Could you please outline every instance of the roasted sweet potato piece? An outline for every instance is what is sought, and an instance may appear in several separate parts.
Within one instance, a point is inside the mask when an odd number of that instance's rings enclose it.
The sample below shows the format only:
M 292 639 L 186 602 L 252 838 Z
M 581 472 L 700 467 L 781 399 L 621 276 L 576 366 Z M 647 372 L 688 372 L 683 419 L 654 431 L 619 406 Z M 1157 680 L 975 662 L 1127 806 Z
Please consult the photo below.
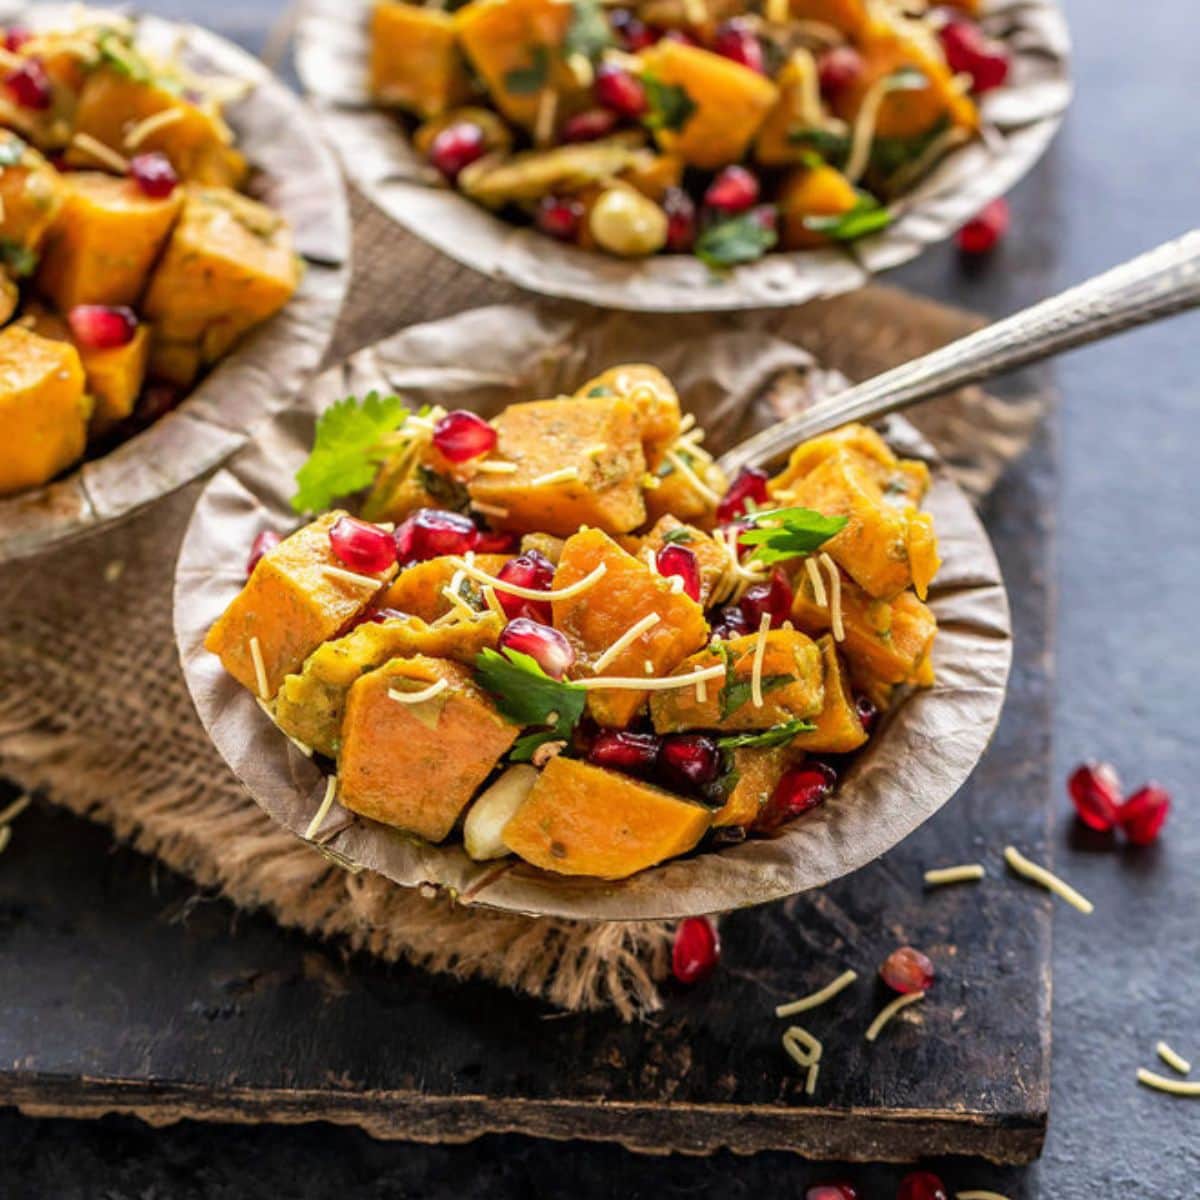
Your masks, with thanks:
M 451 557 L 439 557 L 402 568 L 381 601 L 381 606 L 416 616 L 427 622 L 432 622 L 451 610 L 452 603 L 442 590 L 451 583 L 456 570 Z M 475 556 L 475 564 L 484 571 L 495 576 L 510 556 L 484 554 Z M 479 586 L 470 580 L 465 580 L 458 591 L 466 598 L 477 595 Z
M 398 107 L 424 118 L 436 116 L 467 99 L 471 93 L 471 82 L 458 44 L 456 15 L 442 10 L 389 0 L 377 0 L 371 13 L 369 69 L 371 95 L 381 104 Z
M 620 677 L 664 676 L 706 641 L 708 629 L 701 606 L 681 592 L 673 591 L 669 581 L 651 571 L 645 563 L 630 555 L 599 529 L 587 529 L 567 539 L 555 574 L 554 587 L 557 591 L 579 581 L 603 564 L 607 572 L 595 586 L 573 597 L 553 601 L 553 624 L 569 639 L 578 657 L 571 676 L 579 678 L 601 674 Z M 630 689 L 597 689 L 588 692 L 588 713 L 601 725 L 620 728 L 628 724 L 646 699 L 646 692 Z M 659 619 L 613 657 L 605 654 L 632 626 L 653 614 Z
M 518 735 L 518 727 L 506 722 L 463 665 L 446 660 L 421 656 L 394 660 L 360 677 L 350 688 L 343 724 L 339 768 L 339 801 L 350 810 L 438 843 L 445 838 L 477 790 Z M 428 699 L 409 704 L 392 697 L 424 692 L 444 682 L 440 691 Z
M 715 728 L 726 732 L 761 731 L 790 720 L 815 718 L 824 705 L 824 669 L 819 648 L 807 635 L 791 628 L 767 631 L 761 672 L 763 705 L 753 704 L 752 683 L 755 650 L 760 634 L 753 634 L 708 645 L 682 663 L 674 673 L 680 675 L 725 662 L 728 669 L 723 683 L 719 678 L 701 689 L 702 699 L 693 687 L 655 691 L 650 698 L 650 713 L 656 732 L 663 733 Z
M 773 793 L 784 771 L 800 756 L 789 747 L 739 747 L 730 752 L 732 786 L 725 803 L 713 816 L 713 828 L 751 825 Z
M 651 477 L 654 486 L 647 485 L 644 495 L 648 521 L 654 522 L 666 515 L 671 515 L 708 531 L 714 526 L 716 503 L 727 488 L 728 482 L 716 463 L 706 463 L 682 449 L 676 456 L 699 480 L 702 487 L 698 487 L 695 481 L 669 461 L 662 463 Z
M 617 397 L 629 400 L 636 408 L 647 467 L 652 471 L 658 468 L 666 452 L 680 435 L 681 417 L 679 398 L 673 386 L 660 369 L 648 364 L 628 364 L 611 368 L 584 383 L 575 393 L 577 398 L 600 397 Z
M 0 331 L 0 455 L 0 496 L 41 485 L 81 458 L 84 452 L 90 403 L 84 392 L 84 373 L 78 354 L 71 344 L 42 337 L 19 326 L 11 325 Z
M 804 220 L 809 217 L 839 216 L 855 209 L 862 200 L 862 195 L 840 171 L 828 164 L 812 167 L 800 167 L 789 174 L 781 186 L 778 202 L 782 219 L 782 238 L 786 249 L 804 249 L 825 245 L 830 240 L 826 235 L 808 228 Z
M 840 450 L 851 451 L 875 479 L 889 502 L 900 505 L 920 505 L 928 490 L 931 477 L 927 465 L 919 460 L 899 459 L 878 432 L 860 423 L 851 423 L 832 432 L 806 441 L 794 449 L 784 470 L 770 482 L 770 492 L 786 502 L 786 493 L 793 483 L 807 475 L 824 460 Z
M 645 467 L 638 410 L 629 400 L 605 397 L 556 399 L 511 405 L 492 421 L 499 437 L 492 459 L 512 463 L 518 470 L 504 474 L 479 471 L 467 484 L 473 501 L 495 529 L 521 532 L 542 531 L 567 537 L 586 524 L 614 533 L 627 532 L 641 525 L 646 517 L 641 488 Z
M 859 717 L 853 696 L 832 635 L 826 635 L 818 640 L 824 666 L 824 704 L 822 710 L 813 720 L 816 727 L 814 731 L 797 735 L 788 745 L 788 749 L 831 754 L 848 753 L 857 749 L 867 741 L 868 736 Z
M 861 34 L 866 25 L 867 13 L 865 0 L 789 0 L 789 12 L 792 19 L 810 21 L 833 27 L 855 38 Z
M 796 137 L 809 126 L 803 116 L 811 96 L 818 94 L 816 58 L 810 52 L 795 53 L 785 62 L 775 80 L 780 97 L 763 122 L 755 141 L 754 154 L 757 161 L 767 166 L 784 166 L 800 163 L 813 147 Z
M 156 331 L 151 340 L 148 373 L 152 378 L 182 389 L 187 388 L 194 382 L 202 367 L 201 348 L 197 342 L 164 340 Z
M 29 275 L 37 264 L 37 253 L 62 204 L 63 178 L 42 156 L 14 133 L 0 129 L 0 244 L 7 267 L 12 274 L 22 276 Z
M 511 851 L 541 869 L 565 875 L 584 875 L 607 879 L 621 879 L 694 848 L 709 827 L 713 816 L 708 808 L 622 774 L 558 756 L 550 761 L 517 811 L 504 828 L 503 840 Z
M 343 637 L 322 643 L 307 659 L 300 673 L 287 675 L 275 699 L 275 720 L 284 732 L 332 758 L 339 750 L 347 696 L 352 685 L 360 676 L 396 658 L 424 657 L 454 660 L 469 667 L 483 648 L 495 645 L 502 626 L 498 617 L 489 612 L 480 614 L 479 619 L 433 628 L 417 617 L 365 623 Z
M 638 557 L 644 557 L 646 551 L 654 553 L 669 543 L 685 546 L 695 555 L 699 567 L 701 588 L 700 603 L 705 609 L 709 606 L 714 588 L 725 572 L 728 559 L 714 539 L 704 532 L 679 520 L 669 514 L 660 518 L 640 542 Z
M 344 513 L 335 509 L 297 531 L 261 559 L 247 583 L 209 631 L 204 646 L 220 657 L 226 670 L 245 687 L 263 699 L 272 699 L 286 676 L 299 671 L 307 658 L 320 644 L 337 635 L 347 622 L 369 606 L 396 571 L 393 566 L 377 577 L 348 573 L 333 553 L 328 532 Z M 252 645 L 257 638 L 264 678 L 259 680 Z
M 177 187 L 170 196 L 159 200 L 146 196 L 134 181 L 93 171 L 78 171 L 64 175 L 64 202 L 46 238 L 37 279 L 38 290 L 64 312 L 78 304 L 134 305 L 144 289 L 152 267 L 183 205 L 183 191 Z

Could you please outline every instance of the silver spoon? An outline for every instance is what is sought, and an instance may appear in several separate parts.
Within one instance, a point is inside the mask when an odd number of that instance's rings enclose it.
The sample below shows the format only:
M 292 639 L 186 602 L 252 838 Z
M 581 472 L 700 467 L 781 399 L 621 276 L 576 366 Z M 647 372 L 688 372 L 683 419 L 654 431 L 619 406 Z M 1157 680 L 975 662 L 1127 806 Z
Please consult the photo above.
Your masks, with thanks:
M 1068 290 L 813 405 L 809 409 L 742 442 L 720 458 L 719 463 L 731 478 L 744 466 L 772 464 L 800 442 L 852 421 L 869 421 L 946 392 L 1200 305 L 1200 230 L 1195 230 Z

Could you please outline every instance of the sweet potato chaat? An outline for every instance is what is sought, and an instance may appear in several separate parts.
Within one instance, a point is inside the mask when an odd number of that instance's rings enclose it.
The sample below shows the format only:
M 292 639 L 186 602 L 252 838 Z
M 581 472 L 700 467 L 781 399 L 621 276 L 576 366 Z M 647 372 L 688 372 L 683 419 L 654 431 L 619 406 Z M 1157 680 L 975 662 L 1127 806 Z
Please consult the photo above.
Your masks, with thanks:
M 297 511 L 312 514 L 349 495 L 364 494 L 358 517 L 335 507 L 284 539 L 265 533 L 255 543 L 247 583 L 208 633 L 206 645 L 302 751 L 331 761 L 330 787 L 309 831 L 316 834 L 331 803 L 437 844 L 460 831 L 468 855 L 480 861 L 512 854 L 548 872 L 618 879 L 701 846 L 769 834 L 831 795 L 843 757 L 860 749 L 903 688 L 930 684 L 936 621 L 924 598 L 939 561 L 930 517 L 919 509 L 930 479 L 925 463 L 898 459 L 875 431 L 857 424 L 802 444 L 774 478 L 754 468 L 727 482 L 661 371 L 629 364 L 607 371 L 570 395 L 511 405 L 489 422 L 468 411 L 408 410 L 398 396 L 344 400 L 322 416 L 312 455 L 298 475 Z
M 248 166 L 222 116 L 222 106 L 245 90 L 236 80 L 197 76 L 177 61 L 155 61 L 136 45 L 134 26 L 115 15 L 94 21 L 54 33 L 8 28 L 0 53 L 0 422 L 6 435 L 0 449 L 0 496 L 41 485 L 82 459 L 91 447 L 111 444 L 165 411 L 247 331 L 282 308 L 298 285 L 299 266 L 285 221 L 241 192 Z
M 479 0 L 445 6 L 374 0 L 370 28 L 369 87 L 375 102 L 408 115 L 414 147 L 448 183 L 487 208 L 535 226 L 555 239 L 623 257 L 693 252 L 716 270 L 755 260 L 776 246 L 792 251 L 848 241 L 887 227 L 893 204 L 951 150 L 975 137 L 980 129 L 975 97 L 1005 82 L 1010 64 L 1006 47 L 981 33 L 971 0 L 944 9 L 898 0 L 636 0 L 613 6 L 597 0 Z

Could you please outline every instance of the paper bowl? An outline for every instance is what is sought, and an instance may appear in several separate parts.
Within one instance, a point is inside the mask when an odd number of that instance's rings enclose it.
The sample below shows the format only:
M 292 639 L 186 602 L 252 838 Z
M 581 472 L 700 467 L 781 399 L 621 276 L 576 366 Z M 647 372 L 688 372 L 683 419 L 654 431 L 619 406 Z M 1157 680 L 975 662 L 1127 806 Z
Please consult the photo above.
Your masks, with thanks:
M 371 106 L 366 90 L 369 0 L 301 0 L 296 39 L 296 67 L 330 143 L 335 147 L 351 180 L 388 216 L 447 255 L 484 274 L 545 295 L 576 299 L 595 305 L 641 311 L 700 312 L 792 305 L 858 288 L 874 274 L 914 259 L 927 247 L 950 236 L 988 202 L 1009 190 L 1038 160 L 1057 129 L 1070 100 L 1069 39 L 1065 20 L 1056 0 L 991 0 L 984 25 L 1007 43 L 1014 57 L 1010 84 L 981 98 L 986 137 L 954 152 L 899 203 L 900 215 L 888 230 L 841 249 L 773 253 L 720 279 L 691 255 L 663 255 L 632 262 L 562 244 L 534 230 L 500 219 L 446 186 L 413 151 L 401 121 Z
M 369 868 L 406 887 L 432 885 L 453 891 L 461 900 L 524 913 L 592 920 L 645 920 L 723 911 L 773 900 L 829 883 L 880 856 L 934 814 L 966 781 L 992 736 L 1001 710 L 1011 655 L 1011 632 L 1006 594 L 987 536 L 965 495 L 937 464 L 928 506 L 934 516 L 945 562 L 929 598 L 940 624 L 934 657 L 938 684 L 905 698 L 844 776 L 832 801 L 786 827 L 778 837 L 695 853 L 617 883 L 554 876 L 513 860 L 473 863 L 457 843 L 434 846 L 339 809 L 323 823 L 317 839 L 343 866 Z M 202 644 L 206 631 L 243 585 L 246 548 L 263 527 L 288 531 L 298 524 L 288 505 L 295 470 L 308 453 L 316 414 L 345 395 L 377 388 L 401 392 L 417 403 L 438 402 L 491 414 L 510 402 L 569 390 L 605 367 L 637 356 L 615 324 L 535 309 L 492 306 L 404 332 L 359 353 L 319 378 L 294 404 L 259 431 L 251 445 L 205 486 L 185 535 L 176 572 L 174 622 L 183 671 L 198 713 L 214 744 L 257 802 L 278 822 L 303 837 L 326 789 L 323 772 L 288 741 Z M 679 383 L 681 396 L 719 448 L 761 421 L 769 408 L 764 395 L 782 376 L 818 391 L 827 382 L 805 352 L 774 336 L 760 339 L 694 325 L 652 359 Z M 932 454 L 910 425 L 894 420 L 887 434 L 906 453 Z
M 164 52 L 180 37 L 183 60 L 196 69 L 248 79 L 256 85 L 246 98 L 229 108 L 227 118 L 253 169 L 248 192 L 287 218 L 306 269 L 301 284 L 286 307 L 240 342 L 174 410 L 101 457 L 93 458 L 47 485 L 0 500 L 0 562 L 37 553 L 68 540 L 92 534 L 206 473 L 243 445 L 250 427 L 279 409 L 316 370 L 327 348 L 349 279 L 349 219 L 345 189 L 335 163 L 317 133 L 310 111 L 253 56 L 203 29 L 146 16 L 139 19 L 139 42 Z M 61 5 L 0 8 L 0 20 L 41 28 L 61 27 L 72 15 Z

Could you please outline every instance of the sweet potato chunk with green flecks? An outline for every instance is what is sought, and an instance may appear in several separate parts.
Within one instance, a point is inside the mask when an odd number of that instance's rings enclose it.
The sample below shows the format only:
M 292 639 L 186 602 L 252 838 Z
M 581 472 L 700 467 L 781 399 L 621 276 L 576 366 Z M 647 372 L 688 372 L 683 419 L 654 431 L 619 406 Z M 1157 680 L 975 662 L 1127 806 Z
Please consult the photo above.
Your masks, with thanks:
M 663 455 L 680 435 L 681 417 L 679 398 L 673 386 L 661 370 L 648 364 L 629 364 L 612 368 L 589 380 L 576 391 L 576 397 L 620 397 L 633 403 L 637 411 L 646 463 L 649 470 L 655 470 L 663 460 Z
M 725 662 L 727 669 L 725 678 L 709 682 L 702 690 L 702 700 L 693 686 L 653 692 L 650 703 L 651 716 L 656 732 L 663 733 L 700 729 L 716 729 L 734 732 L 764 730 L 792 720 L 815 718 L 824 704 L 824 669 L 819 648 L 808 636 L 796 630 L 778 629 L 766 632 L 761 675 L 762 705 L 755 705 L 752 686 L 755 650 L 760 634 L 752 634 L 711 644 L 684 661 L 674 674 L 684 674 Z
M 798 734 L 788 745 L 789 749 L 819 753 L 841 754 L 856 750 L 867 741 L 868 735 L 862 723 L 832 635 L 826 635 L 818 640 L 824 667 L 824 703 L 820 712 L 812 720 L 816 727 L 812 732 Z
M 594 586 L 572 597 L 553 600 L 553 625 L 567 637 L 577 655 L 572 677 L 581 678 L 599 674 L 621 677 L 658 677 L 669 673 L 706 640 L 708 629 L 701 606 L 681 592 L 674 591 L 671 581 L 651 571 L 647 564 L 627 553 L 603 532 L 590 528 L 567 539 L 554 578 L 554 590 L 562 590 L 582 580 L 603 563 L 606 573 Z M 588 692 L 588 713 L 601 725 L 620 728 L 628 724 L 647 698 L 642 690 L 597 688 Z M 652 614 L 659 619 L 611 658 L 606 653 L 632 627 Z
M 727 778 L 732 782 L 724 805 L 714 813 L 713 827 L 750 826 L 773 794 L 784 771 L 801 756 L 788 745 L 772 747 L 737 747 L 730 752 L 730 772 Z
M 88 170 L 66 174 L 63 205 L 46 238 L 37 278 L 38 290 L 64 312 L 78 304 L 135 305 L 147 282 L 152 266 L 168 236 L 183 203 L 183 189 L 176 188 L 168 198 L 149 198 L 134 181 Z
M 381 606 L 416 616 L 427 622 L 432 622 L 451 610 L 452 602 L 443 591 L 451 582 L 456 570 L 452 556 L 443 556 L 403 567 L 381 601 Z M 484 572 L 495 575 L 509 558 L 505 555 L 476 554 L 474 562 Z M 459 594 L 476 608 L 482 608 L 482 603 L 477 599 L 480 585 L 469 579 L 464 579 L 459 588 Z
M 471 95 L 471 81 L 458 44 L 456 15 L 439 9 L 391 0 L 377 0 L 371 13 L 369 70 L 371 95 L 381 104 L 400 108 L 424 118 L 434 117 L 465 101 Z
M 0 130 L 0 252 L 9 271 L 18 278 L 29 275 L 36 266 L 38 250 L 62 203 L 64 179 L 42 156 L 14 133 Z
M 717 463 L 706 463 L 682 449 L 676 456 L 699 480 L 702 486 L 698 487 L 696 481 L 669 461 L 662 463 L 650 477 L 644 495 L 648 521 L 653 522 L 668 514 L 707 530 L 715 525 L 715 506 L 729 484 Z
M 226 670 L 244 686 L 263 699 L 272 699 L 287 675 L 298 672 L 310 654 L 368 606 L 395 572 L 394 566 L 377 577 L 348 572 L 332 552 L 329 530 L 344 513 L 336 509 L 297 531 L 264 556 L 241 591 L 209 631 L 204 647 L 220 657 Z M 253 647 L 256 638 L 266 686 L 260 686 Z
M 505 844 L 518 856 L 540 868 L 565 875 L 585 875 L 608 879 L 620 879 L 694 848 L 710 826 L 712 815 L 708 808 L 622 774 L 558 756 L 550 761 L 502 833 Z
M 496 644 L 502 625 L 495 613 L 481 613 L 477 621 L 466 621 L 434 628 L 414 616 L 364 624 L 343 637 L 323 643 L 308 657 L 300 673 L 287 676 L 275 700 L 275 721 L 285 733 L 333 758 L 340 747 L 342 726 L 348 690 L 359 677 L 395 658 L 420 656 L 449 659 L 471 666 L 482 649 Z
M 568 537 L 585 524 L 616 534 L 636 529 L 646 519 L 641 487 L 645 466 L 637 408 L 625 398 L 595 397 L 547 400 L 511 405 L 492 421 L 499 438 L 491 460 L 514 464 L 517 469 L 509 473 L 478 472 L 467 485 L 472 498 L 494 528 L 519 532 L 546 532 Z
M 667 514 L 658 520 L 641 541 L 639 557 L 644 557 L 646 552 L 655 553 L 665 545 L 672 544 L 682 546 L 691 551 L 696 558 L 700 574 L 700 602 L 703 607 L 708 607 L 715 587 L 726 571 L 728 556 L 717 544 L 715 540 L 702 531 Z
M 339 799 L 343 806 L 362 815 L 437 842 L 445 838 L 477 790 L 518 735 L 519 728 L 504 719 L 462 664 L 420 656 L 394 660 L 360 677 L 350 688 L 343 724 L 339 768 Z M 418 695 L 442 684 L 439 691 L 428 699 L 407 703 L 393 696 Z
M 919 460 L 899 458 L 875 430 L 861 423 L 851 423 L 832 432 L 805 441 L 794 449 L 784 470 L 770 481 L 769 487 L 773 495 L 786 492 L 798 480 L 802 479 L 824 460 L 839 451 L 847 451 L 869 472 L 879 485 L 889 503 L 899 506 L 919 505 L 927 493 L 930 483 L 929 467 Z

